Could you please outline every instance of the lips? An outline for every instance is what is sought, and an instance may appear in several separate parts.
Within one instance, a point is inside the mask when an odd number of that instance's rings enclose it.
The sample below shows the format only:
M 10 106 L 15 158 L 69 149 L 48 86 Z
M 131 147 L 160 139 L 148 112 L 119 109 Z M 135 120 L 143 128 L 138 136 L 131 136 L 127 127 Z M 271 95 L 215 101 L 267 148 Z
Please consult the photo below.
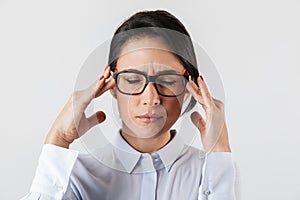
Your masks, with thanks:
M 135 118 L 137 118 L 141 121 L 147 123 L 151 123 L 163 118 L 163 116 L 156 114 L 147 114 L 149 113 L 141 115 L 140 115 Z

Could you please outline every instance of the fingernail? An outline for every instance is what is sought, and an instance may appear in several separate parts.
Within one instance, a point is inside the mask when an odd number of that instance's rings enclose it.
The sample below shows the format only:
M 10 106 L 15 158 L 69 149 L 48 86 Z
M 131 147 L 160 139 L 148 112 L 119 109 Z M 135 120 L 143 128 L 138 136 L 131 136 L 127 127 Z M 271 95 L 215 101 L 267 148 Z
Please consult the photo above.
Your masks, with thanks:
M 203 77 L 204 76 L 200 75 L 201 80 L 204 81 Z
M 98 79 L 101 80 L 104 78 L 104 75 L 103 75 Z
M 107 65 L 104 70 L 105 72 L 107 69 L 108 67 L 109 69 L 109 65 Z

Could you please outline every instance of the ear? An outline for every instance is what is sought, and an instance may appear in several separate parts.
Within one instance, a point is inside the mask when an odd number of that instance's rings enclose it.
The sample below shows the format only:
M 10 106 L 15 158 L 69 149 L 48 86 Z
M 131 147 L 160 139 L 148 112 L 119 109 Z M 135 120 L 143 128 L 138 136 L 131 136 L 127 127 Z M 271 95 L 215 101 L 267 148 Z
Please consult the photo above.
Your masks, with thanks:
M 116 88 L 117 87 L 112 87 L 114 88 L 110 89 L 110 92 L 112 96 L 116 99 L 117 99 Z

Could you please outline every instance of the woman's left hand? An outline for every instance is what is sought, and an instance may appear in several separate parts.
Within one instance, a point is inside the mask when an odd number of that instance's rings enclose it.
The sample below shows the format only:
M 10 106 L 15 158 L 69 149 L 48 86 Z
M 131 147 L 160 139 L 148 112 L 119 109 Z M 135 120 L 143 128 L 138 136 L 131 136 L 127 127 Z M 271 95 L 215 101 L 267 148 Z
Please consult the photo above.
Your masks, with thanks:
M 187 85 L 187 90 L 191 93 L 198 103 L 200 103 L 203 108 L 205 112 L 206 116 L 205 121 L 199 112 L 193 112 L 191 115 L 192 122 L 193 122 L 200 132 L 202 141 L 205 151 L 210 152 L 208 151 L 217 152 L 231 152 L 228 137 L 228 132 L 225 120 L 224 106 L 223 102 L 212 97 L 204 81 L 200 75 L 197 80 L 199 88 L 191 79 Z

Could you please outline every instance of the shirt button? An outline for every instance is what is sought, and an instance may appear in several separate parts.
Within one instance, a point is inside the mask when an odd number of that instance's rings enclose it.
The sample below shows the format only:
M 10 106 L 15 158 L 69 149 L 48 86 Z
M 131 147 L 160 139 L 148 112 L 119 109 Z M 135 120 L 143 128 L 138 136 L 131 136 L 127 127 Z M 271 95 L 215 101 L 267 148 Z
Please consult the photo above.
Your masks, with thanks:
M 212 193 L 208 190 L 205 190 L 204 193 L 204 195 L 208 196 L 209 195 Z

